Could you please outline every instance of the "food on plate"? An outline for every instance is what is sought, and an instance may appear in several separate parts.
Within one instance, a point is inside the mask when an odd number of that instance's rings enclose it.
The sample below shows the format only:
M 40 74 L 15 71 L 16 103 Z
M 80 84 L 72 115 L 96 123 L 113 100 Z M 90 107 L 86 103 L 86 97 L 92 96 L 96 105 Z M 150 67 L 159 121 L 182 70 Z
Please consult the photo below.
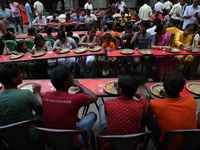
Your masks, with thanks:
M 79 92 L 80 91 L 79 87 L 73 86 L 72 86 L 68 89 L 68 93 L 71 94 L 75 94 Z
M 114 88 L 114 84 L 107 84 L 106 87 L 107 90 L 113 89 Z

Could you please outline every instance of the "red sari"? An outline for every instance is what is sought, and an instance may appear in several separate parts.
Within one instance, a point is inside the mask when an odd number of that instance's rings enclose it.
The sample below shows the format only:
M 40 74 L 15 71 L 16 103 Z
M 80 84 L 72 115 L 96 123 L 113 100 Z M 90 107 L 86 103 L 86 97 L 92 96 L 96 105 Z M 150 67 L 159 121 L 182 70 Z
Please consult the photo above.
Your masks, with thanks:
M 22 19 L 22 23 L 25 24 L 29 22 L 28 19 L 27 13 L 26 13 L 24 5 L 20 4 L 21 12 Z

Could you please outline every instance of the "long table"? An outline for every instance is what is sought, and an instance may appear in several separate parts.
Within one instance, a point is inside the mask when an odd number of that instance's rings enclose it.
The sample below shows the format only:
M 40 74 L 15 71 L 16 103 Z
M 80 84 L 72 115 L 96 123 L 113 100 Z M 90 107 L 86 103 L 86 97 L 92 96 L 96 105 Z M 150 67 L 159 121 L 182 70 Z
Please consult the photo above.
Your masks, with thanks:
M 159 56 L 166 55 L 200 55 L 200 52 L 196 53 L 192 53 L 187 51 L 185 51 L 181 49 L 179 53 L 173 53 L 166 51 L 163 52 L 162 50 L 150 49 L 155 53 L 151 54 L 157 56 L 161 55 Z M 132 54 L 128 54 L 130 55 L 120 53 L 120 51 L 118 50 L 111 50 L 113 51 L 108 51 L 107 54 L 108 56 L 113 57 L 128 56 L 147 56 L 140 53 L 138 52 L 141 50 L 134 50 L 134 53 Z
M 77 79 L 80 83 L 81 84 L 85 86 L 85 87 L 89 89 L 93 92 L 99 97 L 113 97 L 113 95 L 106 93 L 103 89 L 103 87 L 98 87 L 99 84 L 103 84 L 103 85 L 110 81 L 117 81 L 117 78 L 103 79 L 98 79 L 94 78 L 96 79 Z M 37 82 L 41 84 L 41 93 L 43 94 L 48 91 L 55 91 L 55 89 L 51 83 L 50 79 L 35 79 L 33 80 L 23 80 L 22 84 L 30 82 Z M 1 89 L 0 87 L 0 91 L 4 90 L 4 89 L 3 85 Z
M 195 94 L 187 90 L 186 86 L 187 84 L 192 82 L 196 82 L 200 83 L 200 80 L 196 80 L 198 81 L 186 81 L 186 84 L 185 84 L 183 89 L 181 93 L 180 91 L 180 96 L 191 96 L 195 98 L 196 99 L 200 98 L 200 95 Z M 150 87 L 154 84 L 159 83 L 163 83 L 161 82 L 154 82 L 150 83 L 145 83 L 145 87 L 151 98 L 152 99 L 158 99 L 159 97 L 155 95 L 151 92 Z
M 54 23 L 40 24 L 33 24 L 33 26 L 47 26 L 45 25 L 53 26 L 57 26 L 69 24 L 76 25 L 88 24 L 90 23 L 82 22 L 73 22 L 69 23 Z
M 103 48 L 102 50 L 95 52 L 87 51 L 83 53 L 74 53 L 74 52 L 72 49 L 70 52 L 63 54 L 58 54 L 54 52 L 50 53 L 46 52 L 44 55 L 37 57 L 32 57 L 30 53 L 28 54 L 24 54 L 21 58 L 15 59 L 11 59 L 10 60 L 9 55 L 3 56 L 2 54 L 0 57 L 0 62 L 15 62 L 28 61 L 32 60 L 47 59 L 57 58 L 70 57 L 78 57 L 82 56 L 95 55 L 99 55 L 104 53 L 104 52 Z
M 73 31 L 73 33 L 75 33 L 81 36 L 85 35 L 89 32 L 87 31 Z M 16 36 L 16 39 L 24 39 L 28 36 L 25 34 L 21 35 Z M 40 33 L 43 37 L 47 35 L 46 33 Z M 55 32 L 51 34 L 55 36 L 57 35 L 57 32 L 55 33 Z

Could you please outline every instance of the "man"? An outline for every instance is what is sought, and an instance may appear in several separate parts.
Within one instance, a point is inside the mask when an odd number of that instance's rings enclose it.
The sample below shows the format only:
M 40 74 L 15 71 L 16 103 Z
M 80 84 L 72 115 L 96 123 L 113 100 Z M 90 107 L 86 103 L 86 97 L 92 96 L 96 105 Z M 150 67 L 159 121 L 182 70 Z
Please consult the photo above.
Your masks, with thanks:
M 62 10 L 62 2 L 59 0 L 57 1 L 56 10 L 58 14 L 60 14 Z
M 125 1 L 124 3 L 122 0 L 120 0 L 115 4 L 115 8 L 120 10 L 120 13 L 124 12 L 124 10 L 126 7 Z
M 166 32 L 168 32 L 172 34 L 174 34 L 179 31 L 181 30 L 179 29 L 178 28 L 178 21 L 177 20 L 173 20 L 173 18 L 170 22 L 169 26 L 171 27 L 166 28 Z
M 116 18 L 120 18 L 121 16 L 120 11 L 121 10 L 117 9 L 115 14 L 113 16 L 114 20 Z
M 163 3 L 160 2 L 160 0 L 157 0 L 157 2 L 154 7 L 155 12 L 156 11 L 159 11 L 161 14 L 163 11 L 164 7 Z
M 111 11 L 113 15 L 115 12 L 115 11 L 110 4 L 107 10 L 106 8 L 105 15 L 108 15 L 108 12 Z
M 71 15 L 70 13 L 70 17 L 74 20 L 75 15 L 76 17 L 76 12 L 73 8 L 72 13 Z
M 152 118 L 144 118 L 148 120 L 145 120 L 147 126 L 151 131 L 153 128 L 153 133 L 155 134 L 154 128 L 155 129 L 157 129 L 156 124 L 156 121 L 160 130 L 160 134 L 159 141 L 161 143 L 166 132 L 166 131 L 173 130 L 182 130 L 193 129 L 197 129 L 196 110 L 196 102 L 194 98 L 190 96 L 182 97 L 181 98 L 180 93 L 183 89 L 186 81 L 185 80 L 184 76 L 178 71 L 173 71 L 166 75 L 164 79 L 164 84 L 163 82 L 164 89 L 166 93 L 166 98 L 153 100 L 149 102 L 146 114 Z M 171 140 L 168 149 L 172 149 L 175 150 L 180 149 L 180 145 L 182 141 L 182 138 L 176 137 L 174 137 L 172 141 Z M 159 135 L 158 131 L 156 135 Z M 156 139 L 158 139 L 157 136 Z M 151 116 L 156 116 L 154 117 Z
M 87 24 L 88 23 L 92 21 L 97 21 L 97 17 L 93 14 L 90 13 L 92 12 L 88 9 L 86 9 L 86 15 L 84 16 L 84 20 Z
M 93 6 L 91 0 L 87 0 L 89 1 L 84 5 L 84 9 L 87 10 L 88 8 L 91 12 L 92 14 L 93 12 Z
M 10 9 L 15 17 L 14 20 L 15 27 L 16 31 L 16 34 L 19 34 L 18 25 L 19 23 L 21 30 L 22 31 L 20 32 L 25 33 L 23 30 L 22 19 L 21 14 L 21 10 L 19 5 L 20 4 L 14 1 L 15 0 L 10 0 L 10 5 L 9 3 Z
M 141 122 L 143 114 L 147 104 L 145 95 L 138 90 L 139 85 L 137 80 L 131 75 L 121 75 L 118 77 L 118 81 L 116 84 L 116 88 L 117 92 L 120 96 L 118 98 L 114 99 L 110 99 L 105 101 L 104 106 L 100 105 L 99 109 L 100 125 L 101 134 L 104 135 L 122 135 L 133 134 L 141 132 Z M 103 146 L 105 150 L 110 150 L 112 149 L 111 145 L 108 142 L 104 141 Z M 138 100 L 132 99 L 134 95 Z
M 17 64 L 5 63 L 0 65 L 0 81 L 4 86 L 4 90 L 0 92 L 0 126 L 6 125 L 22 121 L 29 120 L 34 118 L 32 113 L 33 109 L 37 114 L 42 115 L 42 107 L 39 101 L 37 100 L 41 100 L 40 87 L 40 85 L 36 84 L 33 85 L 33 91 L 35 95 L 29 90 L 25 90 L 25 89 L 22 90 L 17 88 L 18 85 L 22 83 L 22 78 L 23 74 L 21 73 L 19 68 Z M 30 137 L 33 143 L 37 143 L 39 139 L 39 135 L 38 135 L 36 130 L 35 129 L 31 129 Z M 36 97 L 37 95 L 38 99 Z
M 51 78 L 51 82 L 56 89 L 56 92 L 46 92 L 43 97 L 42 102 L 43 110 L 44 126 L 48 128 L 61 129 L 65 129 L 74 130 L 78 129 L 83 130 L 87 130 L 88 136 L 97 118 L 95 114 L 91 112 L 86 115 L 83 119 L 79 120 L 78 116 L 78 112 L 79 110 L 82 106 L 86 106 L 96 101 L 97 100 L 97 96 L 91 91 L 79 83 L 78 80 L 74 80 L 73 76 L 71 73 L 69 68 L 64 65 L 60 65 L 55 68 L 52 71 L 50 78 Z M 82 137 L 80 136 L 75 136 L 73 140 L 73 145 L 78 147 L 83 145 Z M 80 93 L 76 94 L 70 94 L 68 93 L 69 89 L 71 86 L 76 86 L 80 91 Z
M 200 19 L 200 11 L 199 0 L 194 0 L 192 5 L 191 6 L 187 6 L 183 16 L 184 20 L 183 26 L 182 29 L 183 31 L 187 25 L 190 24 L 194 23 L 198 24 L 198 20 Z
M 11 11 L 11 10 L 6 8 L 6 4 L 5 1 L 0 1 L 0 8 L 1 6 L 0 11 L 0 21 L 1 19 L 4 23 L 6 27 L 7 32 L 8 31 L 12 31 L 11 32 L 15 33 L 14 30 L 14 26 L 13 22 L 15 17 Z
M 27 14 L 29 22 L 29 28 L 32 26 L 33 18 L 32 10 L 30 5 L 31 1 L 32 0 L 27 0 L 27 3 L 25 5 L 25 10 Z
M 144 4 L 141 8 L 140 6 L 139 13 L 140 14 L 138 14 L 141 20 L 146 20 L 144 21 L 150 20 L 150 18 L 152 15 L 152 11 L 151 7 L 147 4 L 147 0 L 145 0 L 144 3 Z
M 108 21 L 114 21 L 114 18 L 112 16 L 112 11 L 109 11 L 107 16 L 106 14 L 103 19 L 104 23 L 106 23 Z
M 168 0 L 166 0 L 164 3 L 164 9 L 168 10 L 166 11 L 169 12 L 170 10 L 173 6 L 173 4 Z
M 58 23 L 65 23 L 65 19 L 64 19 L 57 17 L 57 15 L 55 11 L 52 11 L 51 14 L 52 15 L 47 17 L 47 18 L 51 24 L 51 22 Z
M 156 19 L 153 20 L 153 27 L 150 28 L 146 30 L 146 32 L 151 33 L 152 36 L 156 34 L 155 30 L 157 26 L 157 25 L 161 24 L 161 20 L 156 18 Z
M 178 27 L 180 28 L 178 29 L 182 29 L 183 25 L 184 18 L 183 17 L 185 11 L 187 6 L 187 4 L 186 0 L 180 0 L 180 5 L 182 6 L 180 16 L 180 23 Z
M 152 15 L 150 19 L 151 21 L 152 19 L 152 21 L 156 19 L 160 19 L 162 22 L 163 18 L 159 11 L 155 11 L 155 14 Z
M 42 3 L 38 0 L 36 0 L 36 1 L 33 6 L 34 10 L 34 15 L 37 16 L 38 16 L 38 13 L 41 12 L 43 13 L 44 11 L 44 7 Z
M 35 24 L 46 24 L 46 17 L 42 15 L 44 14 L 42 12 L 38 12 L 38 17 L 36 17 L 32 23 Z
M 170 11 L 169 14 L 171 17 L 171 19 L 177 20 L 180 24 L 180 19 L 181 7 L 183 6 L 180 5 L 180 1 L 179 3 L 175 4 Z

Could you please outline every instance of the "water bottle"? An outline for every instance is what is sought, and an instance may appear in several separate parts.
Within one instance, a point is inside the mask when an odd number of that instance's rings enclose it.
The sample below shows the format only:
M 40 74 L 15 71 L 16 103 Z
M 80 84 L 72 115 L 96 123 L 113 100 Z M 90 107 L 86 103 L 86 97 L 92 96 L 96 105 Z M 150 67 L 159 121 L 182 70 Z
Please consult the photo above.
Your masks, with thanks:
M 48 53 L 52 53 L 52 49 L 50 41 L 49 43 L 48 41 L 47 46 Z

